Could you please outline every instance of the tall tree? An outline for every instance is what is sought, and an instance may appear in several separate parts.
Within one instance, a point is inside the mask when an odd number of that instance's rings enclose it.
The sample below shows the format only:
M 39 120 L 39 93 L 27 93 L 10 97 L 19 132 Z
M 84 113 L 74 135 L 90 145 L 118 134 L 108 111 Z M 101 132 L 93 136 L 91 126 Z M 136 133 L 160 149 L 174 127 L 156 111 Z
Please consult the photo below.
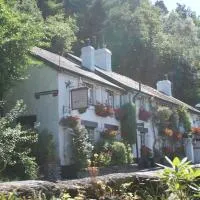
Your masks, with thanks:
M 61 54 L 70 51 L 74 42 L 76 41 L 76 35 L 75 35 L 78 30 L 78 26 L 77 28 L 76 23 L 75 17 L 71 16 L 69 15 L 71 14 L 64 13 L 66 0 L 65 1 L 61 0 L 38 0 L 38 8 L 41 10 L 43 18 L 44 26 L 44 31 L 46 36 L 44 40 L 50 43 L 48 50 L 52 51 L 53 52 Z
M 155 6 L 159 8 L 161 12 L 161 13 L 166 14 L 169 12 L 166 6 L 167 5 L 165 5 L 163 0 L 158 0 L 155 2 Z
M 149 73 L 157 67 L 158 54 L 157 50 L 158 42 L 162 43 L 163 38 L 160 37 L 161 25 L 160 15 L 158 9 L 154 8 L 148 1 L 144 0 L 139 3 L 137 1 L 131 2 L 125 1 L 110 9 L 109 11 L 107 23 L 105 29 L 105 33 L 107 44 L 111 48 L 113 52 L 114 66 L 117 71 L 133 78 L 138 81 L 142 80 L 144 83 L 148 84 L 153 85 L 153 80 L 155 80 L 156 73 L 149 75 Z
M 33 46 L 40 45 L 41 40 L 44 36 L 40 22 L 36 23 L 35 19 L 28 15 L 24 13 L 20 13 L 16 10 L 12 10 L 4 1 L 5 0 L 0 0 L 0 19 L 1 23 L 0 30 L 0 67 L 1 71 L 0 76 L 0 99 L 2 100 L 5 91 L 17 80 L 22 79 L 25 71 L 27 67 L 29 51 Z

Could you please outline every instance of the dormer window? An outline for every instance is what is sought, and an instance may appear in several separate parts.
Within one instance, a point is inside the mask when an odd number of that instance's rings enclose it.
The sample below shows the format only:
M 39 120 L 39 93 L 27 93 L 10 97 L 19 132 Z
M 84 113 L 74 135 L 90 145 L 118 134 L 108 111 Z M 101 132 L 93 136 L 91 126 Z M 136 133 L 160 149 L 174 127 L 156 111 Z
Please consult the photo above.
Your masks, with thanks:
M 85 85 L 88 89 L 88 103 L 89 105 L 93 105 L 94 103 L 94 86 L 92 84 L 86 83 L 84 81 L 84 87 Z
M 107 96 L 107 102 L 106 102 L 109 106 L 114 107 L 114 93 L 112 91 L 108 90 L 106 90 Z

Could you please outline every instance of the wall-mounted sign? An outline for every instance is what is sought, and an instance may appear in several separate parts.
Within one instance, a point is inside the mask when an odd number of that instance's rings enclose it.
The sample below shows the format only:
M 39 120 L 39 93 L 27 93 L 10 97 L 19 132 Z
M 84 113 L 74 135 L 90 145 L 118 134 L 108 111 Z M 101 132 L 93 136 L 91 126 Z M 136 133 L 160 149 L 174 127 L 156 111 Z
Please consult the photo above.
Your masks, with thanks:
M 79 87 L 81 88 L 72 89 L 71 92 L 71 106 L 73 110 L 76 109 L 84 108 L 88 107 L 88 88 L 86 87 Z

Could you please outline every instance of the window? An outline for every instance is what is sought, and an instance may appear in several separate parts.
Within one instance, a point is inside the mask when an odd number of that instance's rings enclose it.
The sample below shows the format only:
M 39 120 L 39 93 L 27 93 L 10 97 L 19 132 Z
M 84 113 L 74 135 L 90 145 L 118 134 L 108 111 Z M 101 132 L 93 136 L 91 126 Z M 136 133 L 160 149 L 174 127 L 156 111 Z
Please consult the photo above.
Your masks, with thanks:
M 93 85 L 88 83 L 84 83 L 84 84 L 88 89 L 88 103 L 89 105 L 93 105 L 94 103 L 94 89 Z
M 23 127 L 30 128 L 34 128 L 35 123 L 37 119 L 36 120 L 36 115 L 32 115 L 28 116 L 21 116 L 17 118 L 17 123 L 20 123 Z
M 112 91 L 108 90 L 106 91 L 107 95 L 107 102 L 106 102 L 109 106 L 114 107 L 114 95 Z

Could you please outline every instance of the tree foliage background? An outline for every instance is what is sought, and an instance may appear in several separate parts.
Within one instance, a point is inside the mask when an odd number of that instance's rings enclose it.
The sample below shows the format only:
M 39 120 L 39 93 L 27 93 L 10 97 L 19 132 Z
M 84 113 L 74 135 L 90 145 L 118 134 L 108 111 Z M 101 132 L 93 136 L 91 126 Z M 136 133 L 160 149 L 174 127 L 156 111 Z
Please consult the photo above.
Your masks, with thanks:
M 79 29 L 77 36 L 79 41 L 72 48 L 78 56 L 80 53 L 80 47 L 86 38 L 90 38 L 95 47 L 102 47 L 104 43 L 113 51 L 113 70 L 154 87 L 157 81 L 162 79 L 166 73 L 173 84 L 173 95 L 178 98 L 192 105 L 194 105 L 200 101 L 199 88 L 199 58 L 200 32 L 199 17 L 185 5 L 177 4 L 176 10 L 169 12 L 166 7 L 163 1 L 157 1 L 154 6 L 149 0 L 95 0 L 80 1 L 82 0 L 69 0 L 64 3 L 66 13 L 76 15 L 77 22 Z
M 27 54 L 31 47 L 37 45 L 63 55 L 67 52 L 72 51 L 78 56 L 80 56 L 80 49 L 87 38 L 91 40 L 93 45 L 97 48 L 106 44 L 109 49 L 113 52 L 113 70 L 154 87 L 157 81 L 162 79 L 166 73 L 173 84 L 173 95 L 178 98 L 192 105 L 194 105 L 200 101 L 199 81 L 200 33 L 200 20 L 198 15 L 185 5 L 177 4 L 177 8 L 173 11 L 168 11 L 166 6 L 162 0 L 159 0 L 153 5 L 150 0 L 68 0 L 0 0 L 1 4 L 1 21 L 4 23 L 0 30 L 1 35 L 0 50 L 1 79 L 1 91 L 6 90 L 10 83 L 21 78 L 27 62 L 26 58 Z

